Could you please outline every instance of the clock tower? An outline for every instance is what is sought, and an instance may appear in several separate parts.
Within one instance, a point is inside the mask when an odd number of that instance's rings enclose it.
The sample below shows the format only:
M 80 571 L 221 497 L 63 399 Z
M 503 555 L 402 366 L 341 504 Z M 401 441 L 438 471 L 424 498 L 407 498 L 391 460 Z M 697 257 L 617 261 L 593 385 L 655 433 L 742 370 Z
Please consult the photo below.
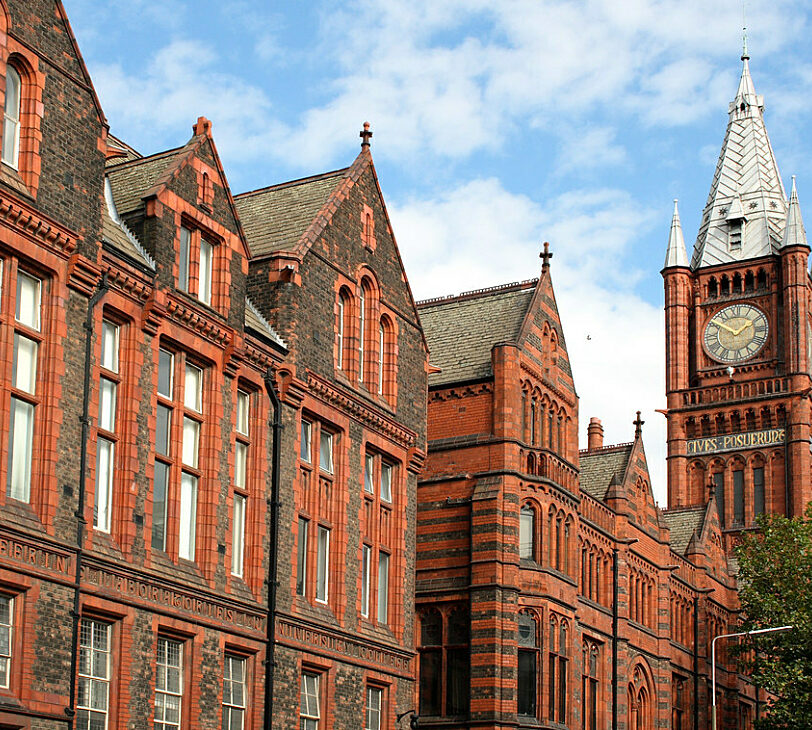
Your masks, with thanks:
M 750 526 L 762 511 L 798 516 L 812 497 L 812 461 L 810 457 L 810 405 L 812 353 L 812 289 L 808 267 L 810 249 L 805 235 L 794 177 L 788 201 L 764 123 L 763 97 L 755 93 L 745 50 L 741 80 L 734 100 L 729 107 L 729 123 L 690 260 L 686 251 L 676 200 L 664 268 L 666 331 L 666 379 L 668 435 L 668 499 L 670 508 L 704 505 L 714 494 L 724 531 L 731 533 Z

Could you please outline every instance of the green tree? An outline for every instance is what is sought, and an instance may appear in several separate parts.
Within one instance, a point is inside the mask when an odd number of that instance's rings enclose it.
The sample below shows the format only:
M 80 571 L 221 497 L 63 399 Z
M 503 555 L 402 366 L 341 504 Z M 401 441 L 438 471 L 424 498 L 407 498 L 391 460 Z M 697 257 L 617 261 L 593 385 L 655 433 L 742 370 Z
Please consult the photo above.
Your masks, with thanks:
M 765 730 L 795 730 L 812 727 L 812 502 L 807 508 L 805 518 L 788 518 L 777 515 L 762 515 L 758 521 L 760 531 L 745 536 L 737 549 L 740 571 L 740 595 L 743 619 L 742 631 L 789 625 L 795 627 L 788 632 L 751 638 L 755 650 L 750 668 L 754 680 L 762 687 L 775 695 L 768 714 L 757 726 Z

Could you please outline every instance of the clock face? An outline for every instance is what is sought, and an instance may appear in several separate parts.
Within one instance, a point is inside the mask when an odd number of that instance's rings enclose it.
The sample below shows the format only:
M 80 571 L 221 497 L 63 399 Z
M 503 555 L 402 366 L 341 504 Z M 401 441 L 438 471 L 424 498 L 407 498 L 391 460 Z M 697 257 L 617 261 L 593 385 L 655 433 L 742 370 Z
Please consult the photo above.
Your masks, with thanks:
M 724 308 L 713 315 L 705 326 L 704 339 L 705 349 L 712 358 L 722 363 L 735 363 L 744 361 L 756 355 L 766 343 L 769 331 L 768 319 L 764 313 L 756 307 L 748 304 L 736 304 Z

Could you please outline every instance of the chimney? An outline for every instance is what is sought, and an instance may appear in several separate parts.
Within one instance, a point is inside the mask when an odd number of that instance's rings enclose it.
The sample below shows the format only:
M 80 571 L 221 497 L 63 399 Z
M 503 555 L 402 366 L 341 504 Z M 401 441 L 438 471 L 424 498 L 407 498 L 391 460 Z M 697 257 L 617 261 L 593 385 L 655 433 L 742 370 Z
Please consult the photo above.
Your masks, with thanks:
M 600 419 L 592 417 L 588 426 L 588 451 L 593 451 L 602 448 L 603 446 L 604 431 Z

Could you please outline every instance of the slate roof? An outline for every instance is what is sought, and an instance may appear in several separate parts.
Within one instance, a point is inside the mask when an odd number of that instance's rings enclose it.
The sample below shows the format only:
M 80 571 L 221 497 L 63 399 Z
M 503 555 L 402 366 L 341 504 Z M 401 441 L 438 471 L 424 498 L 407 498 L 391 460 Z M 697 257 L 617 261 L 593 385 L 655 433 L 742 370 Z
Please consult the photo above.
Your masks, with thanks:
M 272 326 L 262 315 L 253 303 L 250 298 L 246 297 L 245 304 L 245 316 L 244 314 L 245 327 L 265 335 L 281 346 L 286 348 L 285 343 Z
M 516 341 L 533 295 L 537 279 L 525 282 L 510 284 L 451 297 L 417 302 L 418 312 L 428 345 L 430 364 L 440 368 L 442 372 L 429 375 L 429 385 L 433 386 L 484 378 L 492 376 L 491 350 L 496 343 Z
M 310 225 L 327 202 L 330 196 L 346 175 L 349 167 L 340 170 L 289 182 L 245 193 L 235 196 L 235 203 L 252 255 L 261 256 L 277 251 L 294 249 Z
M 155 263 L 134 235 L 119 217 L 114 203 L 112 190 L 109 178 L 105 178 L 105 194 L 106 208 L 102 223 L 102 235 L 105 242 L 126 256 L 155 271 Z
M 701 506 L 697 507 L 680 508 L 663 511 L 662 515 L 670 531 L 670 543 L 672 550 L 683 556 L 693 534 L 701 528 L 706 508 Z
M 629 443 L 604 448 L 593 452 L 580 451 L 580 488 L 596 499 L 603 501 L 613 476 L 617 476 L 618 480 L 622 479 L 625 474 L 631 453 L 633 444 Z
M 118 149 L 125 154 L 122 156 L 109 158 L 105 162 L 105 167 L 112 167 L 144 157 L 132 147 L 113 135 L 108 135 L 108 143 L 109 147 Z
M 141 207 L 143 196 L 162 176 L 185 150 L 185 146 L 156 154 L 152 156 L 136 159 L 108 168 L 107 173 L 111 183 L 115 205 L 120 214 L 126 214 Z

